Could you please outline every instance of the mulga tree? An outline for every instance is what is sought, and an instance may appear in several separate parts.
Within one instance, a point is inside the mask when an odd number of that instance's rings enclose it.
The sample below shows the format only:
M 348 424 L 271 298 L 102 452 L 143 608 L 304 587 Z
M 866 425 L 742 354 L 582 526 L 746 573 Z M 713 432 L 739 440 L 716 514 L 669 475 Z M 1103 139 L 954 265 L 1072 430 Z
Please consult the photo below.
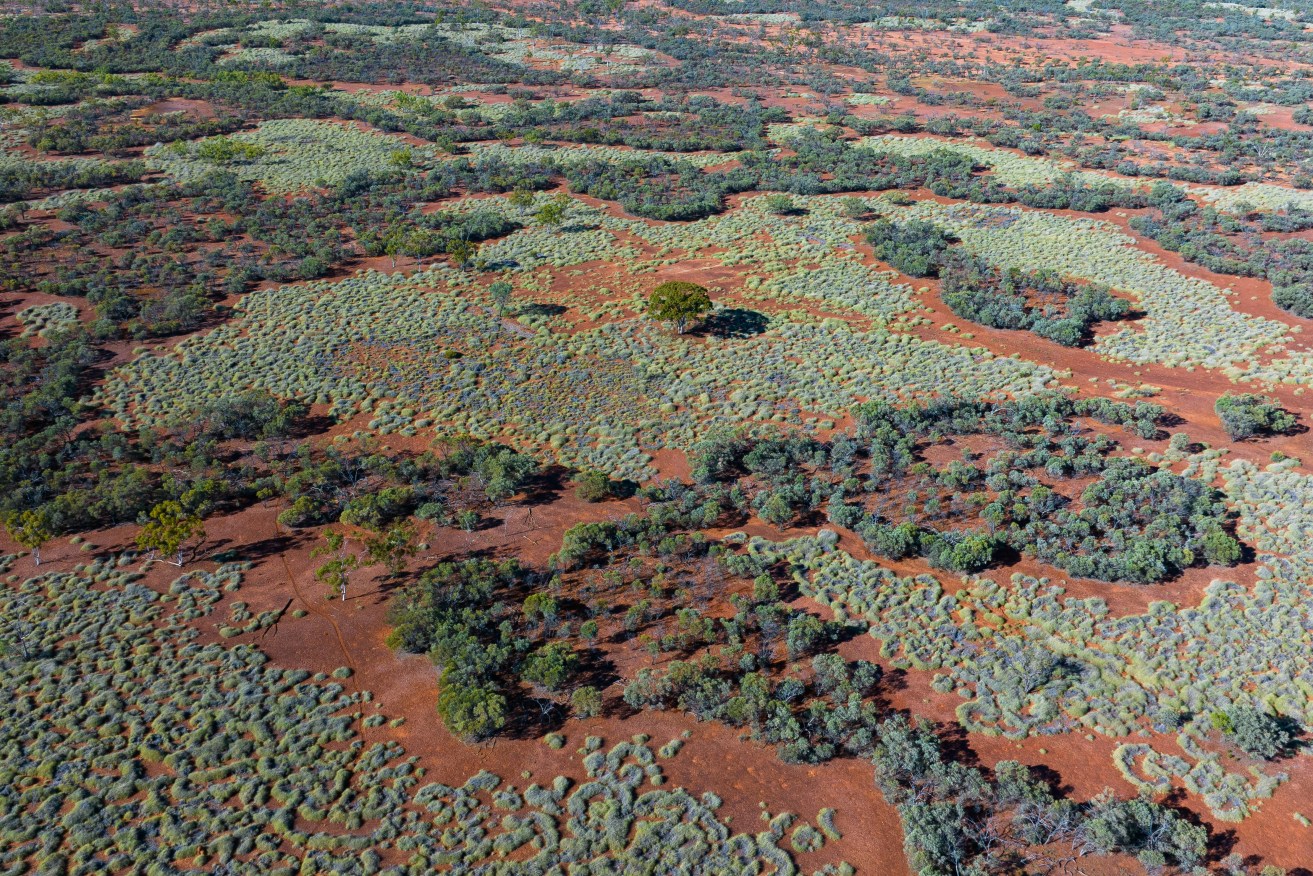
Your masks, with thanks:
M 503 280 L 492 283 L 489 287 L 488 291 L 497 313 L 498 317 L 504 316 L 506 308 L 509 303 L 513 289 L 512 284 Z
M 372 533 L 363 540 L 367 558 L 371 563 L 383 565 L 391 576 L 399 575 L 404 571 L 406 562 L 418 552 L 415 527 L 411 521 L 406 520 L 393 524 L 380 532 Z
M 39 566 L 41 562 L 40 550 L 54 535 L 49 515 L 43 507 L 33 510 L 26 510 L 8 515 L 4 522 L 5 528 L 18 544 L 32 553 L 34 565 Z
M 565 219 L 571 200 L 567 195 L 558 194 L 539 208 L 536 212 L 534 217 L 540 224 L 553 227 L 561 225 Z
M 137 546 L 153 555 L 172 556 L 174 560 L 165 560 L 180 567 L 184 564 L 187 548 L 205 539 L 204 525 L 200 516 L 176 500 L 166 500 L 153 507 L 136 538 Z
M 327 561 L 315 570 L 315 578 L 328 586 L 331 592 L 339 593 L 341 600 L 345 601 L 351 572 L 360 566 L 360 556 L 347 550 L 348 541 L 344 533 L 328 530 L 323 533 L 324 543 L 312 550 L 312 557 L 328 557 Z

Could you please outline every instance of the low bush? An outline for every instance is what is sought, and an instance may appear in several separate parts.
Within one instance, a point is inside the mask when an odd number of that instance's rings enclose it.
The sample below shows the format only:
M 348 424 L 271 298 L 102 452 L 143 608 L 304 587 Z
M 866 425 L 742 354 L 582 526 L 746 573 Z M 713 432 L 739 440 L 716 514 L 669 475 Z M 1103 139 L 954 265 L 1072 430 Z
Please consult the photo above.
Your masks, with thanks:
M 1235 708 L 1226 714 L 1222 728 L 1230 740 L 1249 755 L 1267 760 L 1273 759 L 1287 752 L 1294 740 L 1288 722 L 1277 716 L 1249 707 Z
M 1227 434 L 1234 440 L 1242 440 L 1258 435 L 1267 435 L 1287 432 L 1296 425 L 1296 418 L 1281 407 L 1277 400 L 1260 394 L 1231 394 L 1227 393 L 1217 399 L 1214 408 Z

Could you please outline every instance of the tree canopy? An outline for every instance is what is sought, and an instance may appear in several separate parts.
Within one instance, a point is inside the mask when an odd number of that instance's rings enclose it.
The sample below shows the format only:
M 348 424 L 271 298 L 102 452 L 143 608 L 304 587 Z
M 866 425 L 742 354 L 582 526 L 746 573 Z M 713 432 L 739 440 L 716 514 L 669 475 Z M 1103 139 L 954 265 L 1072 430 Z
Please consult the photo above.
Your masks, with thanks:
M 674 323 L 678 332 L 683 334 L 692 322 L 699 320 L 711 309 L 712 303 L 705 287 L 687 281 L 667 281 L 657 286 L 650 295 L 648 303 L 648 312 L 650 316 L 661 321 Z

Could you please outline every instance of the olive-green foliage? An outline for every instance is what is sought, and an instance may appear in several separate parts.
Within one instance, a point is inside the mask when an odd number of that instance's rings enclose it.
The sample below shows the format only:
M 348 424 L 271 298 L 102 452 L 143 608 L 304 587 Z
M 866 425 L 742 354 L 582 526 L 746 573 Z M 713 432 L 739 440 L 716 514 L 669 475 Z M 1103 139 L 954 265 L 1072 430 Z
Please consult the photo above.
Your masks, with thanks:
M 213 440 L 240 439 L 250 440 L 286 437 L 293 429 L 298 419 L 305 415 L 306 407 L 296 402 L 277 399 L 266 391 L 252 390 L 224 396 L 188 412 L 179 425 L 185 425 L 198 431 L 200 437 Z
M 337 521 L 381 531 L 413 511 L 422 518 L 445 526 L 453 521 L 448 497 L 460 483 L 480 487 L 489 503 L 502 503 L 524 488 L 540 470 L 534 458 L 515 452 L 501 444 L 475 440 L 465 436 L 444 437 L 435 442 L 435 450 L 416 455 L 383 452 L 372 437 L 360 433 L 322 445 L 302 444 L 281 463 L 266 483 L 270 494 L 282 494 L 292 505 L 278 516 L 281 524 L 294 527 Z M 454 513 L 456 523 L 470 515 L 476 524 L 480 516 L 471 508 L 462 508 Z
M 179 566 L 183 561 L 183 546 L 197 537 L 204 538 L 203 520 L 197 513 L 178 501 L 166 500 L 153 507 L 136 537 L 136 545 L 146 551 L 158 552 L 166 557 L 176 556 Z
M 904 223 L 895 223 L 883 218 L 869 226 L 865 235 L 878 257 L 900 271 L 914 277 L 938 276 L 943 258 L 953 241 L 952 237 L 931 222 L 916 220 Z
M 594 470 L 588 470 L 578 474 L 575 479 L 577 496 L 587 502 L 598 502 L 610 498 L 614 495 L 614 486 L 611 480 L 605 473 Z
M 512 561 L 501 563 L 478 560 L 463 563 L 445 563 L 427 572 L 394 601 L 389 613 L 394 626 L 388 644 L 417 653 L 429 653 L 442 670 L 438 710 L 450 730 L 465 738 L 480 739 L 494 734 L 504 726 L 509 716 L 503 674 L 517 652 L 513 645 L 514 627 L 500 622 L 510 609 L 498 600 L 501 592 L 519 575 L 519 566 Z
M 521 675 L 524 680 L 552 691 L 560 689 L 572 676 L 577 669 L 578 657 L 566 642 L 553 642 L 534 651 L 525 659 Z
M 508 718 L 507 699 L 493 687 L 476 684 L 464 684 L 453 674 L 449 677 L 444 674 L 437 702 L 437 711 L 449 731 L 460 738 L 471 741 L 478 741 L 494 735 L 504 727 Z
M 824 504 L 832 522 L 856 531 L 877 554 L 895 559 L 919 555 L 938 568 L 970 573 L 987 568 L 1009 549 L 1031 555 L 1083 577 L 1153 583 L 1198 563 L 1234 564 L 1242 550 L 1228 530 L 1229 517 L 1219 493 L 1196 480 L 1128 458 L 1111 456 L 1119 445 L 1103 435 L 1085 437 L 1076 419 L 1083 416 L 1121 425 L 1146 438 L 1155 435 L 1158 406 L 1071 398 L 1050 392 L 1007 403 L 946 399 L 900 407 L 877 401 L 858 407 L 856 433 L 840 435 L 827 445 L 801 435 L 749 438 L 742 431 L 715 433 L 696 445 L 689 461 L 696 481 L 736 481 L 764 521 L 782 526 Z M 985 435 L 1005 448 L 940 465 L 924 461 L 924 452 L 940 443 Z M 1071 500 L 1050 484 L 1091 475 L 1099 476 Z
M 1080 285 L 1063 279 L 1053 271 L 996 270 L 982 259 L 967 256 L 948 259 L 941 269 L 942 299 L 957 316 L 994 328 L 1027 330 L 1065 346 L 1076 346 L 1088 339 L 1091 327 L 1099 321 L 1121 319 L 1129 313 L 1129 305 L 1103 285 Z
M 1084 826 L 1084 832 L 1094 849 L 1101 852 L 1128 852 L 1136 855 L 1147 867 L 1164 859 L 1185 866 L 1191 866 L 1204 859 L 1207 849 L 1207 834 L 1205 828 L 1191 823 L 1173 811 L 1146 799 L 1120 800 L 1110 798 L 1097 801 Z
M 776 745 L 780 757 L 788 762 L 820 762 L 845 754 L 868 754 L 874 741 L 874 728 L 882 715 L 874 699 L 880 677 L 880 668 L 866 661 L 849 662 L 832 653 L 816 653 L 844 632 L 844 624 L 828 622 L 779 602 L 754 603 L 735 597 L 736 615 L 722 622 L 722 631 L 710 624 L 698 625 L 693 610 L 679 611 L 679 623 L 689 644 L 721 646 L 719 655 L 710 650 L 697 659 L 672 661 L 658 670 L 642 668 L 624 689 L 624 702 L 634 708 L 679 709 L 701 720 L 715 720 L 747 730 L 754 739 Z M 742 653 L 746 641 L 756 642 L 758 654 L 769 655 L 781 637 L 790 662 L 781 673 L 749 654 L 750 664 L 723 660 L 727 653 Z
M 583 686 L 576 689 L 571 696 L 571 705 L 574 712 L 579 718 L 588 718 L 595 717 L 601 714 L 604 706 L 602 697 L 597 688 L 590 686 Z

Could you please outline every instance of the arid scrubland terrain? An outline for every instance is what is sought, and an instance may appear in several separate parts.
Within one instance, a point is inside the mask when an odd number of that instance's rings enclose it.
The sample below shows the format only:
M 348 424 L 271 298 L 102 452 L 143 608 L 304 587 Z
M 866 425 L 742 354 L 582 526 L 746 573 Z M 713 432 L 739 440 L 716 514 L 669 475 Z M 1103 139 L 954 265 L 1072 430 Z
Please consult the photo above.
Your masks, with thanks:
M 1313 4 L 1308 0 L 888 0 L 579 0 L 575 2 L 85 4 L 52 0 L 0 16 L 0 521 L 0 874 L 938 874 L 1311 873 L 1313 858 L 1313 451 L 1308 432 L 1313 330 Z

